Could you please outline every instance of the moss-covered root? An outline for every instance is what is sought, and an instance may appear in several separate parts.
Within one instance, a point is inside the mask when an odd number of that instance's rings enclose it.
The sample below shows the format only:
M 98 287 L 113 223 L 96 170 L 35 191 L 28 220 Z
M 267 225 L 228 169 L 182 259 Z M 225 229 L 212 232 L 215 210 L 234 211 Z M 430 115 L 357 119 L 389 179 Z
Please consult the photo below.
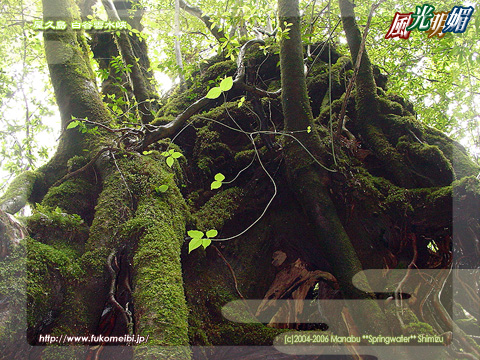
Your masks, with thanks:
M 163 156 L 159 161 L 150 158 L 138 158 L 125 175 L 127 181 L 132 187 L 132 191 L 140 195 L 134 217 L 125 224 L 121 235 L 130 239 L 137 239 L 135 253 L 133 259 L 134 274 L 133 281 L 133 293 L 135 308 L 135 319 L 136 333 L 149 338 L 145 346 L 135 347 L 135 359 L 170 359 L 181 360 L 190 358 L 190 351 L 188 347 L 188 313 L 185 299 L 180 258 L 180 253 L 185 235 L 186 212 L 187 208 L 169 170 L 166 169 Z M 163 184 L 168 185 L 168 190 L 162 194 L 154 189 Z
M 20 358 L 25 358 L 29 356 L 24 351 L 25 346 L 26 302 L 26 273 L 25 269 L 26 265 L 25 244 L 23 237 L 23 230 L 11 221 L 10 217 L 6 214 L 0 212 L 0 301 L 2 305 L 0 321 L 0 350 L 3 358 L 13 358 L 20 354 Z
M 29 198 L 33 191 L 36 181 L 40 174 L 35 172 L 30 171 L 26 171 L 15 178 L 13 182 L 9 186 L 7 190 L 4 195 L 0 199 L 0 209 L 10 214 L 14 214 L 21 210 L 26 204 Z
M 109 278 L 106 263 L 112 248 L 118 248 L 120 240 L 117 234 L 120 228 L 132 215 L 130 194 L 121 176 L 113 164 L 108 164 L 103 172 L 104 178 L 102 191 L 99 196 L 95 210 L 95 216 L 91 225 L 88 240 L 85 246 L 85 251 L 75 263 L 82 271 L 78 276 L 65 283 L 65 287 L 61 309 L 55 323 L 55 331 L 60 334 L 87 335 L 95 333 L 99 318 L 104 308 L 107 297 Z M 77 185 L 81 185 L 83 180 L 79 179 L 72 179 L 57 187 L 52 188 L 45 198 L 43 205 L 54 204 L 53 196 L 58 195 L 61 199 L 65 197 L 68 191 L 77 191 Z M 74 206 L 80 211 L 84 206 L 76 202 L 77 193 L 73 197 Z M 70 252 L 76 244 L 72 241 L 67 244 Z M 56 247 L 60 244 L 61 240 L 56 240 Z M 73 205 L 63 204 L 68 207 Z M 80 192 L 86 198 L 88 196 Z M 120 168 L 123 163 L 119 162 Z
M 313 225 L 318 239 L 318 250 L 326 256 L 333 269 L 334 274 L 338 280 L 345 296 L 355 298 L 361 297 L 365 298 L 370 296 L 359 291 L 352 283 L 353 277 L 362 270 L 362 266 L 355 250 L 339 219 L 334 205 L 325 187 L 314 169 L 305 169 L 299 173 L 289 173 L 289 181 L 302 208 Z M 378 306 L 373 302 L 366 301 L 361 314 L 357 308 L 355 316 L 358 321 L 359 328 L 367 333 L 383 332 L 385 334 L 389 333 L 383 314 Z M 367 283 L 365 288 L 369 287 Z

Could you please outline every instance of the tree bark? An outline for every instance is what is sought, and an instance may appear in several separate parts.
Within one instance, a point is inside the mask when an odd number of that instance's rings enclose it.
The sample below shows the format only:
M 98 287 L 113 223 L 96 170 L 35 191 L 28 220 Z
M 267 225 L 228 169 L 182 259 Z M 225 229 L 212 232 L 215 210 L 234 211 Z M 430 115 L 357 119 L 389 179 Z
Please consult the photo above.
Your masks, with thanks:
M 357 254 L 337 215 L 336 210 L 328 191 L 328 176 L 324 170 L 319 170 L 314 167 L 311 159 L 301 159 L 307 157 L 300 145 L 296 142 L 291 141 L 285 148 L 286 163 L 289 182 L 303 208 L 305 213 L 314 226 L 318 241 L 318 250 L 324 253 L 331 263 L 333 270 L 333 274 L 338 280 L 345 296 L 356 298 L 361 297 L 366 299 L 374 297 L 370 294 L 364 294 L 352 284 L 352 278 L 362 270 L 362 266 Z M 300 30 L 300 17 L 298 5 L 298 1 L 286 0 L 279 0 L 279 19 L 283 31 L 288 28 L 288 37 L 282 38 L 280 46 L 280 61 L 282 81 L 282 106 L 284 114 L 285 129 L 292 131 L 299 131 L 314 127 L 313 118 L 306 88 L 304 72 L 303 53 Z M 369 333 L 389 333 L 384 318 L 379 307 L 372 301 L 366 301 L 366 305 L 361 313 L 354 314 L 362 331 Z M 310 135 L 306 132 L 298 134 L 298 138 L 314 154 L 322 158 L 326 158 L 321 154 L 325 151 L 319 147 L 320 141 L 315 131 Z M 365 289 L 368 289 L 368 282 L 364 279 Z

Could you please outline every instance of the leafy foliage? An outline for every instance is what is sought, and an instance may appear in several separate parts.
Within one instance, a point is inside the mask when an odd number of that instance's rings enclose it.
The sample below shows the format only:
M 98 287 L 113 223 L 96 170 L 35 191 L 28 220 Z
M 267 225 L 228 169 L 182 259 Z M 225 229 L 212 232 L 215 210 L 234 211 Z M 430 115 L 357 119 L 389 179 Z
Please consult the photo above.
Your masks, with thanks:
M 210 99 L 215 99 L 219 97 L 223 92 L 227 92 L 231 89 L 233 85 L 233 81 L 232 77 L 226 77 L 226 78 L 222 80 L 219 86 L 211 88 L 207 94 L 206 97 Z
M 386 0 L 375 12 L 367 40 L 367 47 L 372 63 L 379 65 L 382 72 L 388 75 L 388 92 L 402 96 L 413 103 L 418 118 L 429 125 L 446 132 L 468 147 L 475 156 L 480 156 L 480 104 L 480 43 L 477 38 L 480 33 L 480 4 L 474 4 L 474 15 L 464 34 L 448 33 L 441 39 L 427 37 L 425 32 L 414 31 L 408 40 L 398 39 L 385 39 L 385 34 L 396 11 L 406 13 L 414 11 L 419 2 L 408 0 L 400 4 L 393 0 Z M 10 178 L 22 171 L 38 167 L 49 157 L 53 141 L 52 128 L 58 127 L 53 98 L 43 51 L 42 33 L 32 29 L 33 20 L 42 18 L 38 2 L 5 0 L 0 11 L 0 19 L 5 25 L 0 36 L 0 58 L 2 65 L 0 69 L 0 135 L 0 187 Z M 180 47 L 184 65 L 183 73 L 186 77 L 202 68 L 202 64 L 216 53 L 234 60 L 244 39 L 276 32 L 276 38 L 287 37 L 289 30 L 288 24 L 281 29 L 276 18 L 276 0 L 261 0 L 254 3 L 244 0 L 225 4 L 216 0 L 203 0 L 193 4 L 213 20 L 209 29 L 199 18 L 182 11 Z M 164 73 L 175 79 L 180 71 L 175 61 L 173 27 L 173 6 L 164 0 L 145 0 L 140 4 L 146 8 L 143 20 L 144 32 L 129 27 L 129 34 L 148 41 L 152 71 L 157 74 Z M 347 55 L 346 42 L 341 26 L 335 27 L 339 12 L 337 2 L 324 1 L 301 1 L 303 41 L 307 48 L 307 57 L 312 58 L 313 44 L 325 41 L 332 30 L 331 42 Z M 107 104 L 114 115 L 123 122 L 138 123 L 138 104 L 128 95 L 127 84 L 120 79 L 131 74 L 131 65 L 124 64 L 120 56 L 112 56 L 110 64 L 117 74 L 115 86 L 122 91 L 118 94 L 108 94 Z M 216 99 L 231 88 L 232 78 L 227 77 L 209 91 L 206 97 Z M 374 0 L 358 3 L 355 10 L 361 27 L 365 25 L 370 8 Z M 437 11 L 448 11 L 459 2 L 449 1 L 431 3 Z M 224 36 L 218 42 L 209 31 L 216 26 L 223 32 Z M 105 12 L 97 5 L 92 17 L 105 17 Z M 97 70 L 101 82 L 111 76 L 104 70 Z M 173 165 L 175 157 L 168 154 L 166 161 L 169 166 Z M 43 91 L 38 92 L 38 84 L 44 84 Z M 237 106 L 243 106 L 245 99 L 241 98 Z M 88 129 L 78 124 L 79 131 Z
M 166 157 L 166 162 L 169 167 L 172 167 L 174 163 L 174 160 L 179 158 L 184 155 L 174 150 L 175 149 L 170 149 L 170 150 L 163 152 L 162 151 L 162 155 Z
M 211 184 L 211 190 L 217 189 L 221 187 L 222 186 L 222 182 L 225 178 L 225 176 L 223 174 L 219 173 L 215 175 L 215 179 Z
M 205 249 L 210 245 L 212 241 L 211 239 L 217 236 L 218 234 L 217 230 L 213 229 L 212 230 L 208 230 L 205 234 L 203 232 L 196 230 L 191 230 L 186 233 L 192 238 L 189 243 L 189 253 L 194 250 L 201 246 Z M 206 236 L 206 238 L 203 237 Z
M 53 139 L 51 124 L 55 108 L 45 60 L 44 61 L 42 35 L 33 30 L 30 23 L 34 18 L 39 19 L 39 4 L 29 1 L 23 2 L 8 0 L 3 2 L 0 11 L 0 20 L 2 24 L 2 31 L 0 35 L 0 179 L 0 189 L 4 186 L 6 181 L 23 171 L 33 169 L 42 164 L 49 156 Z

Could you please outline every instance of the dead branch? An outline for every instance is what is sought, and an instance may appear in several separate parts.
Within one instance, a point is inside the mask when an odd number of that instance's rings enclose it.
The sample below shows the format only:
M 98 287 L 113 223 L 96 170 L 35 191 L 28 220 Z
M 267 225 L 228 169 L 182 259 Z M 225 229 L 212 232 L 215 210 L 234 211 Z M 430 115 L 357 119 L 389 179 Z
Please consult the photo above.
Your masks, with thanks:
M 238 287 L 238 284 L 236 276 L 233 269 L 230 264 L 218 248 L 217 246 L 213 245 L 212 244 L 213 247 L 216 251 L 218 255 L 224 262 L 227 266 L 228 267 L 234 281 L 234 286 L 237 293 L 242 300 L 245 301 L 245 299 L 243 295 L 241 293 Z

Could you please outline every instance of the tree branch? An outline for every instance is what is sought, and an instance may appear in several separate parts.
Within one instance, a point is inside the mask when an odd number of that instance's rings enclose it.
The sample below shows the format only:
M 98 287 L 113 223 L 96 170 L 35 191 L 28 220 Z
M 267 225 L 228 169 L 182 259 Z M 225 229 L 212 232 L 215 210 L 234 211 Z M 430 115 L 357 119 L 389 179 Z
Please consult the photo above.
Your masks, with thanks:
M 33 191 L 35 184 L 39 176 L 39 173 L 31 171 L 26 171 L 21 174 L 12 181 L 4 195 L 0 199 L 0 210 L 10 214 L 14 214 L 21 210 L 26 204 Z
M 341 133 L 344 127 L 344 120 L 346 111 L 346 107 L 360 68 L 362 57 L 364 53 L 365 48 L 365 44 L 371 21 L 373 14 L 376 9 L 384 0 L 382 0 L 378 3 L 372 5 L 368 18 L 366 26 L 364 30 L 361 42 L 358 50 L 358 54 L 356 59 L 355 68 L 354 74 L 350 80 L 345 94 L 345 97 L 338 120 L 336 135 L 338 137 Z
M 150 99 L 158 97 L 150 91 L 144 73 L 141 68 L 138 60 L 136 56 L 131 42 L 126 31 L 122 31 L 118 37 L 116 37 L 118 47 L 123 59 L 127 65 L 130 65 L 131 71 L 129 75 L 134 95 L 139 105 L 139 109 L 141 113 L 143 123 L 149 123 L 154 119 L 154 115 L 150 105 Z M 121 19 L 112 0 L 102 0 L 102 3 L 108 15 L 109 20 L 114 21 L 121 21 Z
M 143 150 L 151 144 L 163 138 L 169 137 L 176 133 L 185 123 L 188 119 L 203 108 L 213 100 L 215 100 L 203 97 L 192 104 L 172 121 L 167 124 L 157 127 L 152 131 L 148 131 L 140 144 L 135 150 L 139 151 Z M 233 86 L 231 90 L 237 90 L 239 89 L 249 91 L 263 97 L 270 97 L 275 98 L 279 96 L 281 92 L 281 88 L 275 92 L 269 92 L 244 83 L 245 75 L 245 67 L 243 62 L 247 49 L 255 43 L 264 43 L 263 40 L 250 40 L 244 44 L 240 50 L 237 62 L 238 68 L 237 74 L 233 82 Z
M 219 39 L 226 39 L 224 32 L 216 25 L 212 27 L 213 22 L 209 16 L 204 14 L 200 8 L 193 6 L 189 4 L 183 0 L 179 0 L 180 7 L 188 13 L 196 17 L 206 24 L 206 26 L 215 38 L 220 42 L 223 42 Z

